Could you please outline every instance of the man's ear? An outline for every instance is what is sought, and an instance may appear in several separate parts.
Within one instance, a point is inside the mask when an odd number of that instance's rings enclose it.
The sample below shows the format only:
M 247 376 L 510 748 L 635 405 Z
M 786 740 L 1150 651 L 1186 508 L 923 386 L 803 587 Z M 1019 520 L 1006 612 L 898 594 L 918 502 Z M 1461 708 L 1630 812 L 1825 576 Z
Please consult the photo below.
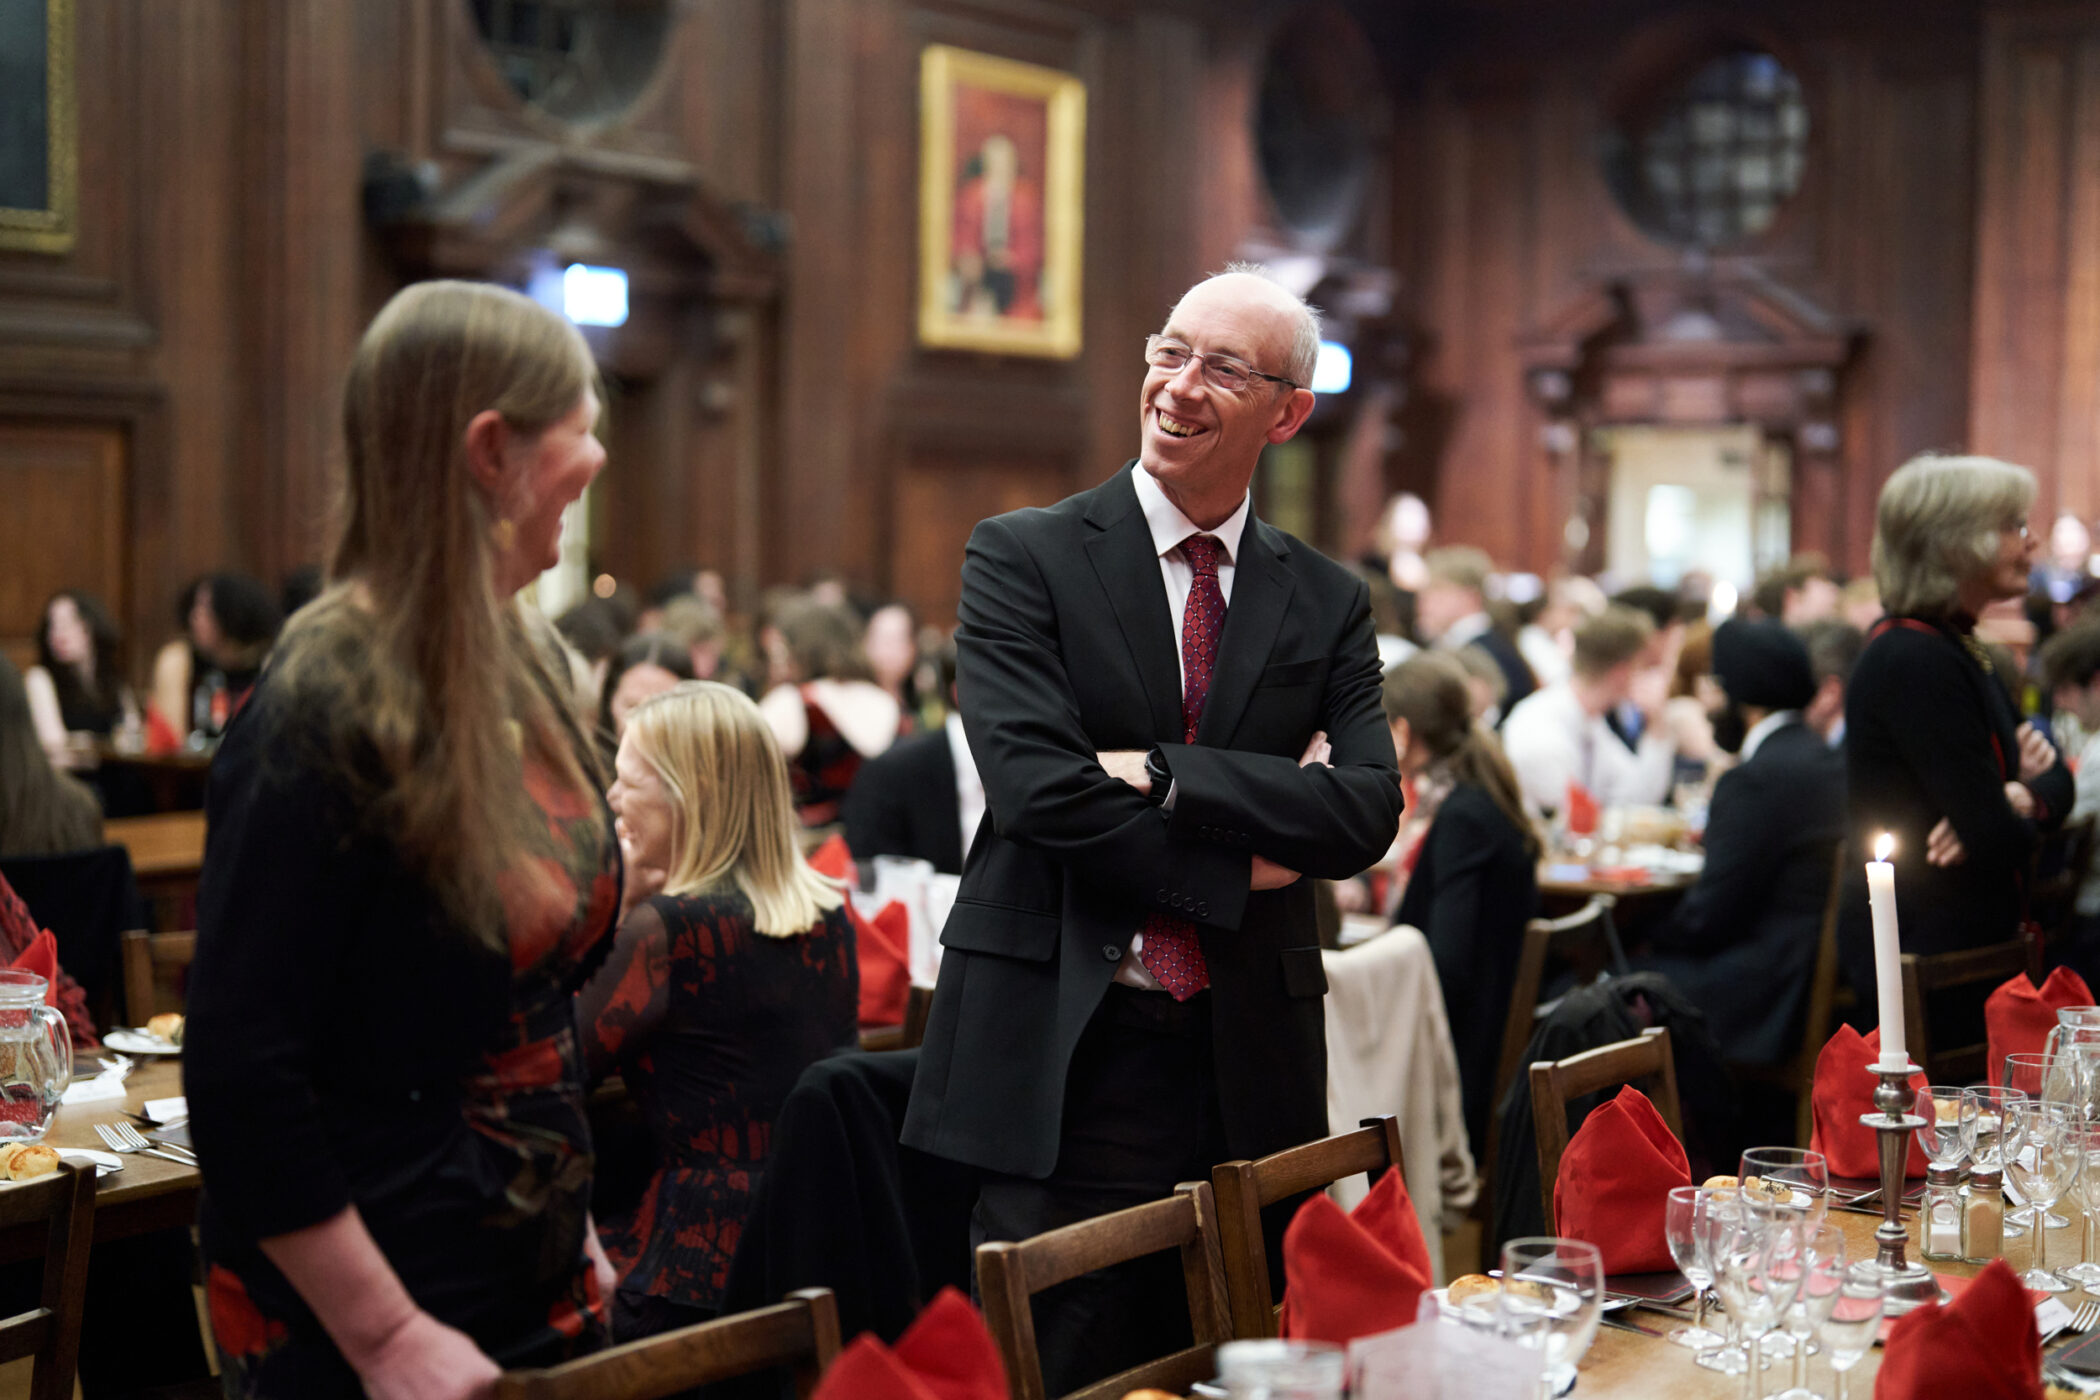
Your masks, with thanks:
M 490 500 L 498 499 L 505 474 L 504 451 L 510 439 L 510 428 L 498 411 L 489 408 L 475 415 L 466 428 L 463 443 L 468 471 Z
M 1291 390 L 1282 412 L 1268 433 L 1266 438 L 1273 444 L 1280 444 L 1289 440 L 1297 434 L 1308 418 L 1316 402 L 1315 396 L 1311 391 L 1300 388 Z

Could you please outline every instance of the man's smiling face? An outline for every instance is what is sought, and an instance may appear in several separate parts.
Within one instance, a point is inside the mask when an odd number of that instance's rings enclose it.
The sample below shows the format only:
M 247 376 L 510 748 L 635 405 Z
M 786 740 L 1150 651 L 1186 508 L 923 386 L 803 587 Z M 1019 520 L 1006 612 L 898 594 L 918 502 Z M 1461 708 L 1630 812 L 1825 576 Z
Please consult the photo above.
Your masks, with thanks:
M 1289 439 L 1310 409 L 1311 394 L 1263 379 L 1252 380 L 1245 391 L 1234 395 L 1206 382 L 1200 361 L 1191 359 L 1174 373 L 1149 365 L 1141 397 L 1141 464 L 1186 514 L 1194 503 L 1235 499 L 1244 492 L 1264 445 Z M 1231 273 L 1199 284 L 1182 299 L 1161 334 L 1198 352 L 1226 355 L 1269 374 L 1284 374 L 1298 320 L 1289 294 L 1258 277 Z

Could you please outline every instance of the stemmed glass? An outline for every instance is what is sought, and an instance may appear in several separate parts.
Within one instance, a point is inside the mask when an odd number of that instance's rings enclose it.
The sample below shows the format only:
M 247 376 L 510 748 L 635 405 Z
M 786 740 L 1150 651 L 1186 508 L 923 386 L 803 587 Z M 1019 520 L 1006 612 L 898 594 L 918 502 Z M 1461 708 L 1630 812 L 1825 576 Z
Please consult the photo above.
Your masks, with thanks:
M 1752 1400 L 1763 1361 L 1761 1339 L 1779 1324 L 1802 1280 L 1804 1244 L 1801 1225 L 1793 1220 L 1763 1219 L 1748 1214 L 1716 1263 L 1723 1300 L 1749 1344 L 1749 1358 L 1744 1381 L 1743 1400 Z
M 1837 1379 L 1837 1400 L 1849 1400 L 1848 1384 L 1849 1372 L 1873 1346 L 1884 1307 L 1883 1281 L 1878 1274 L 1862 1269 L 1846 1273 L 1827 1314 L 1818 1327 L 1819 1336 L 1829 1350 L 1831 1364 Z
M 1714 1188 L 1701 1211 L 1695 1215 L 1694 1230 L 1715 1286 L 1718 1290 L 1723 1259 L 1732 1241 L 1751 1221 L 1737 1188 Z M 1695 1356 L 1696 1365 L 1727 1375 L 1741 1374 L 1748 1366 L 1749 1359 L 1738 1315 L 1731 1310 L 1724 1313 L 1729 1340 L 1723 1345 Z
M 2076 1098 L 2074 1061 L 2071 1056 L 2017 1053 L 2004 1056 L 2002 1081 L 2005 1087 L 2023 1092 L 2031 1100 L 2046 1100 L 2067 1103 Z M 2038 1213 L 2030 1202 L 2008 1213 L 2005 1220 L 2023 1227 L 2032 1224 Z M 2048 1214 L 2047 1228 L 2062 1228 L 2070 1223 L 2064 1216 Z
M 1703 1227 L 1713 1199 L 1721 1188 L 1686 1186 L 1671 1188 L 1666 1207 L 1666 1237 L 1673 1260 L 1695 1291 L 1695 1316 L 1690 1326 L 1674 1329 L 1667 1340 L 1700 1351 L 1722 1345 L 1726 1339 L 1704 1326 L 1708 1290 L 1713 1286 L 1714 1274 Z
M 2032 1101 L 2013 1105 L 2004 1146 L 2005 1167 L 2010 1180 L 2036 1208 L 2034 1266 L 2021 1276 L 2021 1282 L 2030 1289 L 2048 1292 L 2068 1292 L 2073 1285 L 2047 1270 L 2046 1257 L 2048 1229 L 2041 1221 L 2052 1219 L 2047 1210 L 2061 1198 L 2077 1171 L 2081 1155 L 2072 1133 L 2074 1111 L 2068 1104 Z
M 1783 1216 L 1798 1222 L 1811 1234 L 1825 1223 L 1829 1202 L 1829 1171 L 1823 1153 L 1792 1147 L 1758 1147 L 1741 1153 L 1739 1175 L 1744 1203 L 1753 1214 L 1776 1218 Z M 1752 1177 L 1761 1178 L 1764 1190 L 1760 1192 L 1748 1186 Z
M 1930 1166 L 1943 1169 L 1959 1168 L 1968 1155 L 1968 1129 L 1979 1108 L 1963 1087 L 1934 1085 L 1917 1089 L 1914 1115 L 1925 1121 L 1915 1132 L 1916 1139 Z
M 1801 1278 L 1793 1305 L 1785 1312 L 1785 1329 L 1794 1342 L 1793 1384 L 1770 1400 L 1824 1400 L 1806 1386 L 1806 1363 L 1811 1339 L 1822 1318 L 1829 1312 L 1846 1272 L 1846 1249 L 1843 1233 L 1837 1226 L 1826 1224 L 1804 1238 L 1807 1245 L 1799 1257 Z
M 1973 1172 L 1996 1172 L 2002 1170 L 2008 1121 L 2012 1106 L 2026 1101 L 2027 1097 L 2023 1091 L 2006 1087 L 1976 1086 L 1963 1090 L 1964 1097 L 1975 1104 L 1976 1113 L 1963 1121 L 1962 1134 Z M 2024 1234 L 2024 1229 L 2008 1219 L 2003 1228 L 2007 1235 Z
M 1502 1306 L 1512 1318 L 1512 1330 L 1520 1333 L 1531 1318 L 1545 1318 L 1540 1340 L 1545 1362 L 1542 1384 L 1546 1395 L 1557 1393 L 1573 1382 L 1576 1364 L 1588 1350 L 1601 1320 L 1604 1272 L 1598 1247 L 1581 1241 L 1551 1237 L 1529 1237 L 1510 1240 L 1501 1250 Z

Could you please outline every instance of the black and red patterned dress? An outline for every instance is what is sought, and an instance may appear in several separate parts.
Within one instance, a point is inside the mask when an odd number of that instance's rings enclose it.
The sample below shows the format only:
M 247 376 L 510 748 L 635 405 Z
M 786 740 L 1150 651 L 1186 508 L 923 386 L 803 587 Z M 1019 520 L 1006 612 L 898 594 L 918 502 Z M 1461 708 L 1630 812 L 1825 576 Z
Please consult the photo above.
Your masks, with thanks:
M 364 821 L 327 749 L 326 727 L 265 676 L 215 757 L 185 1047 L 185 1080 L 205 1188 L 201 1221 L 211 1315 L 228 1396 L 327 1400 L 364 1391 L 304 1300 L 260 1250 L 258 1242 L 328 1220 L 352 1204 L 412 1298 L 506 1366 L 546 1364 L 603 1342 L 605 1308 L 582 1250 L 593 1159 L 572 995 L 608 949 L 619 902 L 620 856 L 598 796 L 564 789 L 528 761 L 522 779 L 545 824 L 529 856 L 544 881 L 500 880 L 509 957 L 458 933 L 429 886 L 405 867 L 391 841 Z
M 579 996 L 578 1016 L 593 1077 L 618 1067 L 642 1109 L 656 1157 L 651 1179 L 631 1216 L 599 1222 L 602 1238 L 621 1276 L 614 1312 L 614 1334 L 623 1339 L 718 1311 L 730 1263 L 766 1159 L 773 1121 L 791 1087 L 810 1062 L 857 1043 L 858 970 L 853 934 L 843 905 L 797 936 L 771 937 L 756 933 L 749 899 L 733 892 L 656 897 L 636 907 L 620 927 L 611 958 Z

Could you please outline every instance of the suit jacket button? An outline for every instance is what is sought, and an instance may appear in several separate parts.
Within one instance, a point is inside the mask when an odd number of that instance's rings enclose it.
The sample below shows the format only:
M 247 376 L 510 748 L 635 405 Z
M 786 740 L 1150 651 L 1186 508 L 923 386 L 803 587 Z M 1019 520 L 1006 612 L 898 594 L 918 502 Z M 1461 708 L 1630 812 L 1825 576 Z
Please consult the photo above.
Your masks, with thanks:
M 1164 904 L 1169 900 L 1169 893 L 1165 888 L 1161 888 L 1157 892 L 1156 896 L 1157 902 Z
M 1176 892 L 1170 899 L 1169 903 L 1174 909 L 1181 910 L 1184 906 L 1184 897 Z
M 1120 960 L 1123 955 L 1123 950 L 1116 944 L 1107 944 L 1102 947 L 1102 955 L 1106 961 L 1115 962 Z
M 1200 918 L 1207 918 L 1208 914 L 1208 908 L 1207 901 L 1199 901 L 1195 910 L 1196 915 Z

